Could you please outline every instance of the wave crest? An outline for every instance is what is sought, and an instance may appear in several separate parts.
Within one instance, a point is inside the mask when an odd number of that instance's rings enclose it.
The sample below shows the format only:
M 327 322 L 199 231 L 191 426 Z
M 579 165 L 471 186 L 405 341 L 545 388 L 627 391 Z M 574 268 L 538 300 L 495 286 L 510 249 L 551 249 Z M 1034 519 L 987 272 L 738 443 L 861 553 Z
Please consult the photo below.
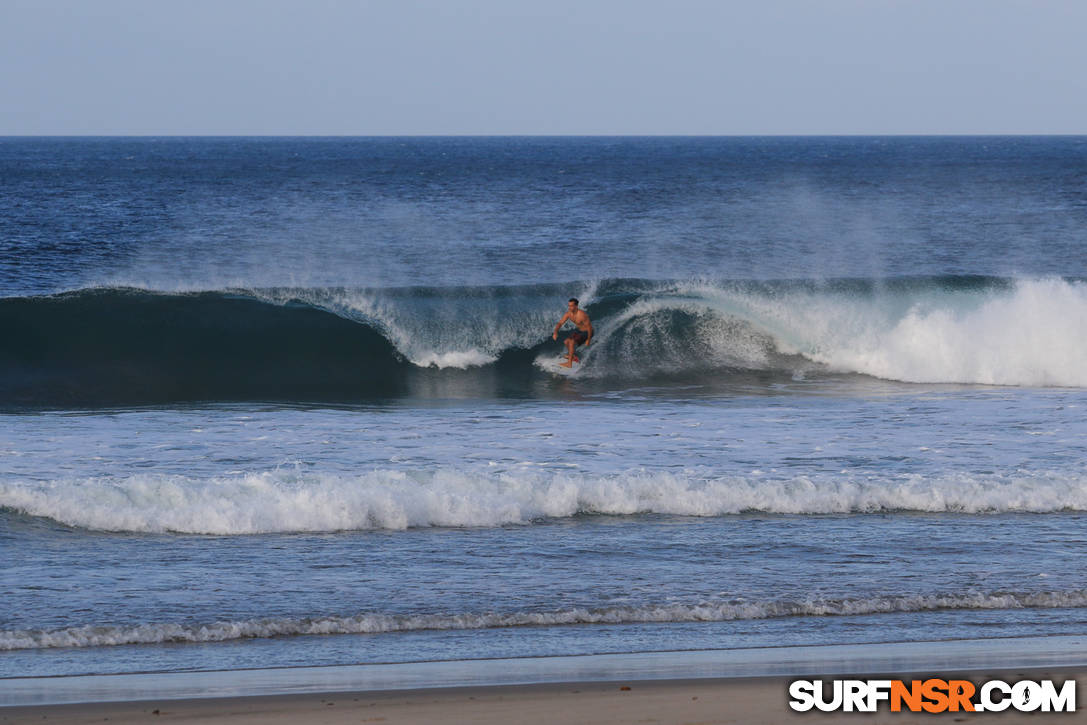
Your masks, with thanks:
M 717 477 L 694 473 L 678 474 L 637 470 L 597 477 L 571 473 L 534 473 L 527 471 L 487 475 L 451 469 L 430 471 L 377 470 L 357 475 L 302 473 L 284 470 L 204 479 L 156 474 L 43 482 L 0 482 L 0 507 L 86 529 L 109 531 L 229 535 L 432 527 L 482 527 L 520 524 L 579 515 L 627 515 L 650 514 L 712 517 L 754 512 L 777 514 L 860 514 L 904 511 L 979 514 L 1011 512 L 1087 511 L 1087 478 L 1080 474 L 1052 472 L 1020 472 L 1005 475 L 871 476 L 861 474 L 777 479 L 758 475 Z
M 197 624 L 169 623 L 129 625 L 91 625 L 48 630 L 0 630 L 0 650 L 111 646 L 139 644 L 219 642 L 253 638 L 343 634 L 371 634 L 425 630 L 460 630 L 559 625 L 712 622 L 810 616 L 851 616 L 888 613 L 953 610 L 1039 609 L 1087 606 L 1087 589 L 1062 592 L 974 592 L 928 595 L 896 595 L 850 599 L 814 599 L 802 601 L 748 601 L 574 609 L 536 612 L 393 615 L 374 613 L 304 618 L 265 618 Z
M 132 289 L 93 289 L 45 297 L 0 299 L 0 405 L 111 405 L 210 400 L 365 401 L 406 397 L 529 397 L 548 394 L 549 367 L 563 350 L 549 335 L 571 289 L 583 296 L 597 329 L 593 345 L 584 351 L 577 377 L 601 385 L 651 379 L 725 385 L 739 373 L 755 371 L 776 380 L 798 375 L 857 374 L 904 382 L 1087 387 L 1087 282 L 1056 279 L 1015 280 L 952 278 L 896 281 L 671 283 L 628 280 L 562 286 L 373 290 L 283 288 L 166 294 Z

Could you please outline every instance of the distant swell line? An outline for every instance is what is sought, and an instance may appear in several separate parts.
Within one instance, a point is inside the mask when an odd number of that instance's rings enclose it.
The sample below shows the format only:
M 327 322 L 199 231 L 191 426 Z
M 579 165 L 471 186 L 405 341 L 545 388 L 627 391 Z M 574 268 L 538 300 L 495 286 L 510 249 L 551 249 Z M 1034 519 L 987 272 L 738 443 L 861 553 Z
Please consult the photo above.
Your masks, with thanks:
M 977 593 L 813 600 L 794 602 L 712 602 L 635 607 L 577 608 L 560 611 L 462 614 L 394 615 L 363 613 L 348 617 L 266 618 L 198 624 L 91 625 L 49 630 L 0 630 L 0 650 L 114 646 L 141 644 L 222 642 L 256 638 L 346 634 L 373 634 L 426 630 L 464 630 L 567 625 L 714 622 L 812 616 L 842 616 L 950 610 L 1041 609 L 1087 607 L 1087 589 L 1064 592 L 1008 593 Z

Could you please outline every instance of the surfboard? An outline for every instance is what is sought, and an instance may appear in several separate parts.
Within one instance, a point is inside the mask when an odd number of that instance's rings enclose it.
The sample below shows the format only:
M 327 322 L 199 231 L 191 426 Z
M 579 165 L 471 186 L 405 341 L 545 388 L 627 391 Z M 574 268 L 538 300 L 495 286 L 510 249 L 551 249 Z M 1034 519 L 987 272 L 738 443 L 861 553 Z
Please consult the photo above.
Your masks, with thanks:
M 545 371 L 559 376 L 568 377 L 575 375 L 581 367 L 581 363 L 575 362 L 571 368 L 564 367 L 560 364 L 566 361 L 566 355 L 564 353 L 559 356 L 554 358 L 550 357 L 545 357 L 537 358 L 536 365 Z

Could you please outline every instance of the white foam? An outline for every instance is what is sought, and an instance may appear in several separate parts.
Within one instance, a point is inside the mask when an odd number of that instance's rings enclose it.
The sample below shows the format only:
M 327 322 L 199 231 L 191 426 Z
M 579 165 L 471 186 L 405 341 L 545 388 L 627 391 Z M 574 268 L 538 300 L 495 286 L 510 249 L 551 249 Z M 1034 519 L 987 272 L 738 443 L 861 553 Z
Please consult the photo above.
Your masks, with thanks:
M 449 368 L 464 369 L 486 365 L 496 361 L 498 356 L 479 350 L 471 349 L 467 350 L 440 352 L 422 352 L 410 361 L 414 364 L 421 367 L 435 367 L 441 369 Z
M 1087 607 L 1087 589 L 1058 592 L 987 593 L 973 592 L 927 595 L 885 596 L 850 599 L 812 599 L 800 601 L 703 602 L 632 607 L 582 608 L 536 612 L 393 615 L 363 612 L 352 616 L 319 616 L 303 618 L 266 618 L 198 624 L 165 623 L 126 625 L 91 625 L 49 630 L 0 630 L 0 650 L 84 647 L 186 642 L 218 642 L 261 637 L 345 634 L 369 634 L 424 630 L 460 630 L 559 625 L 707 622 L 812 616 L 844 616 L 941 610 L 979 610 Z
M 0 481 L 0 506 L 82 528 L 110 531 L 199 533 L 222 535 L 427 527 L 480 527 L 530 523 L 539 519 L 588 514 L 626 515 L 648 513 L 711 517 L 754 511 L 785 514 L 863 513 L 900 511 L 981 513 L 1087 511 L 1087 476 L 1073 472 L 1016 472 L 999 475 L 950 474 L 938 476 L 909 475 L 881 476 L 856 473 L 778 478 L 755 472 L 745 476 L 717 476 L 694 471 L 683 473 L 656 472 L 639 469 L 597 477 L 572 471 L 517 470 L 506 472 L 479 472 L 442 468 L 426 471 L 375 470 L 355 475 L 313 473 L 284 470 L 208 478 L 155 474 L 47 481 Z
M 995 385 L 1087 387 L 1087 283 L 1054 279 L 1022 279 L 1003 289 L 918 289 L 897 292 L 885 290 L 866 295 L 821 291 L 798 291 L 767 294 L 710 285 L 688 285 L 684 289 L 721 314 L 739 317 L 772 337 L 779 352 L 802 355 L 831 369 L 908 382 L 988 384 Z

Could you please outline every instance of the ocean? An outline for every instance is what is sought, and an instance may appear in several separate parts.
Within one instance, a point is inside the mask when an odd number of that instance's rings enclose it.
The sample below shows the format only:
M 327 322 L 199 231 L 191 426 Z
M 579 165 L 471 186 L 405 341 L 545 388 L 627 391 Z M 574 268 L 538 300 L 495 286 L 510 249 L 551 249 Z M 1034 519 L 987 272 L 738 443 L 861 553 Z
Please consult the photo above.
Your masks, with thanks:
M 187 671 L 840 644 L 1060 637 L 1087 631 L 1087 137 L 447 138 L 139 138 L 0 138 L 0 677 Z M 550 337 L 571 296 L 590 314 L 596 334 L 571 373 L 556 368 L 563 345 Z

